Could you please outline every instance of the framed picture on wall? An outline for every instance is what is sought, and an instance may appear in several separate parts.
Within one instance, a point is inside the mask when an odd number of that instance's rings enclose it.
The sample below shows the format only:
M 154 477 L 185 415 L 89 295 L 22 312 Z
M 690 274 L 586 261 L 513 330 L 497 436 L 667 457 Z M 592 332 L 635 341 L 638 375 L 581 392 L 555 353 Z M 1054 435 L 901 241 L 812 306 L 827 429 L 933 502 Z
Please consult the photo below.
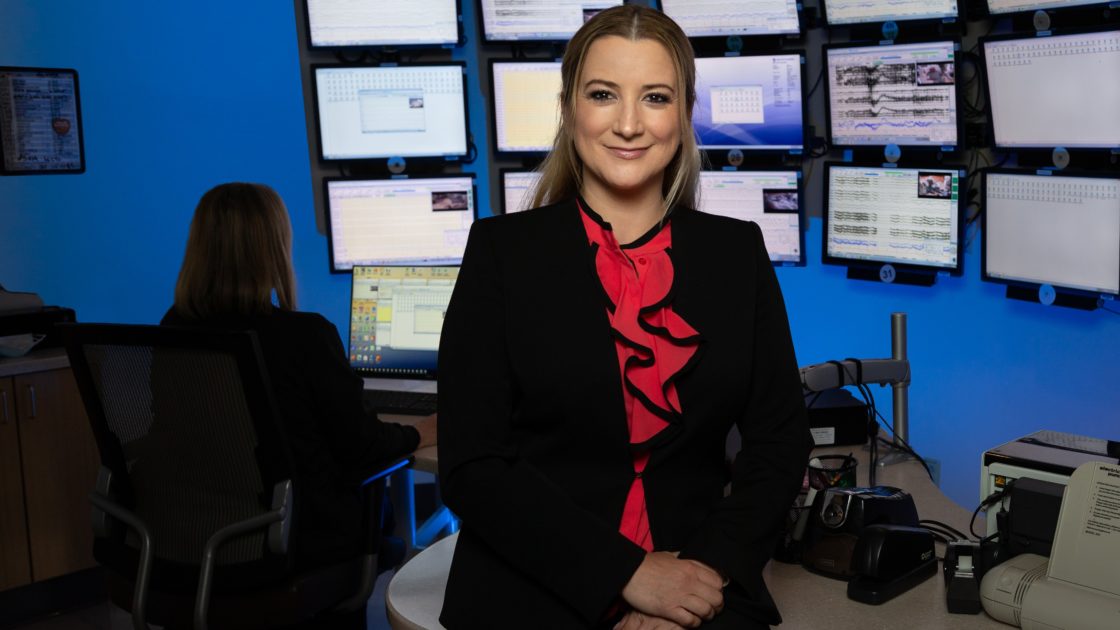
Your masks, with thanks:
M 85 169 L 77 70 L 0 66 L 0 174 L 30 174 L 82 173 Z

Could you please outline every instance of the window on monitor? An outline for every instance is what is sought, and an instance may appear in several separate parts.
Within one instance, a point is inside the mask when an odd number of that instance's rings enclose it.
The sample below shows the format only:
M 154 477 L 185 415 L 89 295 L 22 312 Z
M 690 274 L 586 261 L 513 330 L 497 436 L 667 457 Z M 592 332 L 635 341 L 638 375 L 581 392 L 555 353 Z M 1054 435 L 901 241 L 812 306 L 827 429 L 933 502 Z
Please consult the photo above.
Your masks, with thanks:
M 361 2 L 353 0 L 306 0 L 309 40 L 312 47 L 346 47 L 452 45 L 460 43 L 460 19 L 459 0 L 416 0 L 383 2 Z
M 959 134 L 956 53 L 958 46 L 954 41 L 889 45 L 828 47 L 826 51 L 829 129 L 832 144 L 838 146 L 883 146 L 891 144 L 907 146 L 957 147 Z
M 865 0 L 822 0 L 826 22 L 830 25 L 840 25 L 874 23 L 890 21 L 936 20 L 955 19 L 959 17 L 958 0 L 892 0 L 888 2 L 869 2 Z
M 328 236 L 332 271 L 345 272 L 357 265 L 402 265 L 423 266 L 460 264 L 470 227 L 476 216 L 473 180 L 469 175 L 446 177 L 372 180 L 326 179 L 324 185 L 327 201 Z
M 800 34 L 798 0 L 755 0 L 748 2 L 737 0 L 660 0 L 661 10 L 679 24 L 688 37 L 775 35 L 785 35 Z
M 518 171 L 510 169 L 503 169 L 500 174 L 503 193 L 502 200 L 502 212 L 506 214 L 522 211 L 528 209 L 537 185 L 541 177 L 540 173 L 533 171 Z
M 567 41 L 589 19 L 602 10 L 623 4 L 623 0 L 481 0 L 481 13 L 485 39 L 489 42 L 526 40 L 549 41 Z
M 894 168 L 827 164 L 825 180 L 824 237 L 824 263 L 850 265 L 862 263 L 870 265 L 886 263 L 919 270 L 947 271 L 957 276 L 962 272 L 960 171 L 941 168 Z
M 464 87 L 465 66 L 461 61 L 437 65 L 356 66 L 313 66 L 321 156 L 325 160 L 347 160 L 401 157 L 462 157 L 468 153 L 466 103 Z
M 1120 148 L 1120 57 L 1120 30 L 1043 37 L 993 38 L 982 42 L 995 144 L 1003 148 Z
M 803 233 L 801 229 L 801 191 L 799 171 L 701 171 L 699 211 L 755 222 L 761 228 L 770 260 L 776 264 L 804 264 Z
M 546 152 L 552 148 L 560 118 L 561 62 L 538 61 L 491 60 L 492 109 L 494 118 L 495 149 L 500 153 Z
M 990 15 L 1032 11 L 1047 9 L 1059 9 L 1084 6 L 1109 4 L 1109 1 L 1094 0 L 986 0 Z
M 801 54 L 779 54 L 696 58 L 697 98 L 692 117 L 700 148 L 714 150 L 728 149 L 800 151 L 804 145 L 804 116 L 802 58 Z
M 1116 175 L 1098 176 L 1041 175 L 1034 173 L 996 171 L 985 174 L 982 236 L 983 280 L 1036 287 L 1045 284 L 1060 288 L 1097 294 L 1120 295 L 1120 179 Z

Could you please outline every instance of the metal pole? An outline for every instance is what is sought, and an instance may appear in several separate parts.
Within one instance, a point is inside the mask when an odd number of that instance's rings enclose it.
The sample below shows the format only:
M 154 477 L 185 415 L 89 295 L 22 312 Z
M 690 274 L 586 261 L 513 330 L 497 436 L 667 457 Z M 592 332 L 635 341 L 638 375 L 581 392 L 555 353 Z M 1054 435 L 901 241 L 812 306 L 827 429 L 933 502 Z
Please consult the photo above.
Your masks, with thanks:
M 910 380 L 908 375 L 902 382 L 892 384 L 893 394 L 893 414 L 894 442 L 897 447 L 904 443 L 909 444 L 908 417 L 908 389 Z M 902 312 L 893 312 L 891 316 L 892 359 L 907 361 L 907 314 Z

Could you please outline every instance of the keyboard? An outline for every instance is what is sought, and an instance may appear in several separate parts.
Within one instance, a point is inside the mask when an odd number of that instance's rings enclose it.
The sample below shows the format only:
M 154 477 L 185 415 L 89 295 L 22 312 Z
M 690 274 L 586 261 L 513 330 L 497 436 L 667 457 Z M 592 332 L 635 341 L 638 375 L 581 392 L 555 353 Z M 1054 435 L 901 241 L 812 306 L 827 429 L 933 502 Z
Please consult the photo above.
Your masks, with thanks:
M 377 413 L 414 415 L 429 415 L 436 413 L 437 401 L 437 395 L 433 393 L 407 391 L 366 389 L 363 392 L 363 400 L 366 410 Z

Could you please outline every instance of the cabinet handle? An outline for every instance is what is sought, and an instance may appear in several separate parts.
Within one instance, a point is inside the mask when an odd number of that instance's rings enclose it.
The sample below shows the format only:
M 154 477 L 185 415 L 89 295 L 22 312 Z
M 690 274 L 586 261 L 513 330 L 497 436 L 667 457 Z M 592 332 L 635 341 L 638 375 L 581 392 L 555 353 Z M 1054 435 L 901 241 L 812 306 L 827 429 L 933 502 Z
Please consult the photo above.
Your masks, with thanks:
M 36 391 L 33 385 L 28 385 L 27 388 L 29 394 L 31 407 L 29 419 L 35 419 L 37 416 L 37 400 Z
M 8 403 L 8 398 L 7 391 L 0 391 L 0 408 L 2 408 L 2 421 L 0 424 L 8 424 L 9 420 Z

